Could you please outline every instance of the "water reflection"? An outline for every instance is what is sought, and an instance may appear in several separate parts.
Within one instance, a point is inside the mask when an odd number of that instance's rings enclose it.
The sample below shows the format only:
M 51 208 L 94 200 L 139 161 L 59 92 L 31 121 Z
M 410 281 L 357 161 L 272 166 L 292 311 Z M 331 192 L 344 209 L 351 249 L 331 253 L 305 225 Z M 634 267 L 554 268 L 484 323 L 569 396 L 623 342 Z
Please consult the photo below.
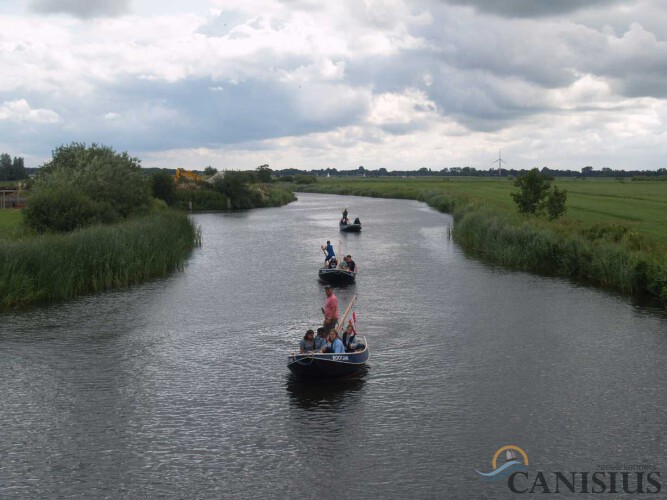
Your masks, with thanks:
M 366 367 L 363 372 L 354 378 L 350 378 L 337 380 L 303 381 L 297 379 L 291 375 L 286 376 L 285 388 L 290 398 L 290 403 L 296 407 L 307 410 L 312 409 L 325 409 L 334 410 L 338 409 L 342 406 L 347 405 L 363 390 L 365 382 L 364 378 L 368 370 Z

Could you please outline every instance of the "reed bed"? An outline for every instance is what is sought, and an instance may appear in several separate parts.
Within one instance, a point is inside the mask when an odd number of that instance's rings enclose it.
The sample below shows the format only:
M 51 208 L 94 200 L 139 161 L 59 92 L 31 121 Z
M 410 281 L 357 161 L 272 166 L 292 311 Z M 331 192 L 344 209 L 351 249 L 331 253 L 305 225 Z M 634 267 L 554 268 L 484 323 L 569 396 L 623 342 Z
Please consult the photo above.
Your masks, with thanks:
M 513 269 L 529 271 L 552 276 L 560 276 L 583 281 L 626 293 L 647 292 L 667 302 L 667 254 L 663 245 L 654 242 L 616 223 L 585 224 L 575 221 L 554 223 L 542 219 L 522 217 L 503 206 L 485 202 L 476 197 L 449 193 L 423 186 L 402 185 L 400 180 L 383 180 L 364 186 L 347 182 L 330 181 L 298 188 L 303 191 L 376 197 L 422 200 L 437 210 L 452 214 L 455 222 L 453 237 L 465 250 L 485 260 Z M 433 187 L 438 181 L 431 181 Z
M 144 217 L 113 225 L 98 225 L 65 234 L 49 234 L 17 241 L 0 239 L 0 309 L 10 309 L 32 303 L 67 299 L 84 294 L 112 288 L 124 287 L 182 269 L 185 261 L 193 248 L 201 243 L 200 232 L 186 214 L 170 210 L 163 210 Z

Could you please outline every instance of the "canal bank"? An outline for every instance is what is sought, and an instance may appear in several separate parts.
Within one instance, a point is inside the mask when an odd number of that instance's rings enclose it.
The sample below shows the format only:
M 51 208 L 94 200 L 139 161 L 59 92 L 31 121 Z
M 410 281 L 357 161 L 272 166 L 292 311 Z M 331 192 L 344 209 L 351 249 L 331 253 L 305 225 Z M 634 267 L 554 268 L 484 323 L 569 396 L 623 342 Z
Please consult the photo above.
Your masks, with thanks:
M 439 211 L 452 214 L 456 225 L 452 232 L 455 241 L 472 254 L 485 260 L 512 269 L 534 272 L 542 275 L 563 277 L 628 294 L 650 294 L 663 304 L 667 304 L 667 258 L 664 247 L 649 240 L 619 224 L 597 224 L 586 226 L 576 223 L 561 225 L 538 219 L 522 217 L 470 196 L 453 195 L 441 188 L 445 183 L 433 180 L 428 187 L 412 187 L 402 180 L 375 182 L 371 180 L 363 183 L 330 181 L 311 184 L 300 189 L 310 192 L 386 198 L 411 199 L 422 201 Z

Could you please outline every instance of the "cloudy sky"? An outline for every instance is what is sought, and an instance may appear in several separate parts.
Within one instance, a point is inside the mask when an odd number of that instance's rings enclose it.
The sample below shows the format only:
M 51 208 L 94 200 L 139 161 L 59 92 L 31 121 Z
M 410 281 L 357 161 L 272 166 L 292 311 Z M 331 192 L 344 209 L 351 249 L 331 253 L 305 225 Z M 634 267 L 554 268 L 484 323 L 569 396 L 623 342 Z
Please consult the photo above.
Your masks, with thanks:
M 655 169 L 667 166 L 667 4 L 662 0 L 340 0 L 329 2 L 314 0 L 0 0 L 0 151 L 25 158 L 27 167 L 38 166 L 49 158 L 54 147 L 72 142 L 101 143 L 141 158 L 143 166 L 233 169 L 252 169 L 266 163 L 272 168 L 407 169 L 473 166 L 488 170 L 500 152 L 510 168 L 571 168 Z

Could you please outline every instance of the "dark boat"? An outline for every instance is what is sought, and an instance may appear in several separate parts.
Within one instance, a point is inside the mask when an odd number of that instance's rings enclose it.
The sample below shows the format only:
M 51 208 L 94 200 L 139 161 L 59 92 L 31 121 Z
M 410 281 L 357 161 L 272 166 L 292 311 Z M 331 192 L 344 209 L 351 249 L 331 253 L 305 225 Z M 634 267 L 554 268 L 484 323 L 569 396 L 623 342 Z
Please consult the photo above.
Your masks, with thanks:
M 318 276 L 320 280 L 333 285 L 338 284 L 342 285 L 355 283 L 356 277 L 356 272 L 354 272 L 340 268 L 320 268 L 318 272 Z
M 318 353 L 292 354 L 288 356 L 288 367 L 295 377 L 302 380 L 315 380 L 353 377 L 363 372 L 366 368 L 366 364 L 370 356 L 368 345 L 365 337 L 359 337 L 365 347 L 360 351 L 340 353 Z
M 360 232 L 361 230 L 361 225 L 360 223 L 356 224 L 357 223 L 349 224 L 345 224 L 341 222 L 339 222 L 340 231 L 347 232 Z

